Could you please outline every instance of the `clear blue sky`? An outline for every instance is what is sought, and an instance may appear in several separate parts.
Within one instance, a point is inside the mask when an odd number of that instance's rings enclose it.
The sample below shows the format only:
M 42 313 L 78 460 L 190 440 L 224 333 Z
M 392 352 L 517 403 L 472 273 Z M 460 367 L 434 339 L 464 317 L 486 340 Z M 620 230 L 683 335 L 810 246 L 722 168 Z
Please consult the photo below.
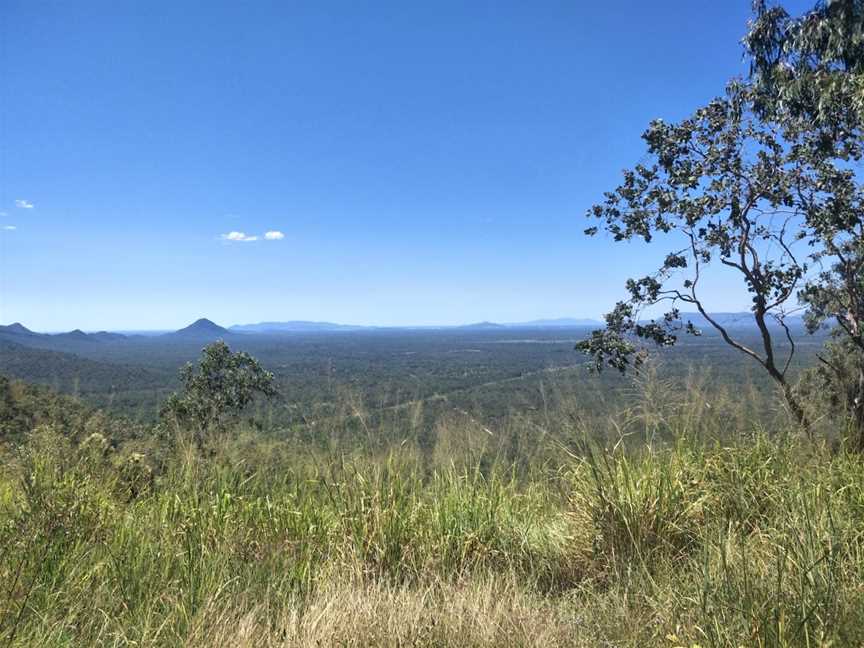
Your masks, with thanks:
M 640 135 L 651 118 L 678 119 L 722 91 L 726 79 L 747 71 L 739 42 L 749 16 L 750 0 L 571 2 L 51 2 L 6 0 L 0 4 L 0 297 L 0 323 L 20 321 L 38 330 L 172 328 L 204 315 L 224 325 L 265 320 L 314 319 L 367 324 L 448 324 L 481 320 L 512 321 L 561 316 L 597 317 L 621 297 L 624 279 L 651 268 L 661 250 L 582 237 L 585 210 L 644 154 Z M 747 298 L 718 283 L 714 310 L 741 310 Z M 259 240 L 225 240 L 234 231 Z M 796 13 L 808 3 L 785 2 Z M 267 240 L 265 232 L 281 232 L 282 239 Z

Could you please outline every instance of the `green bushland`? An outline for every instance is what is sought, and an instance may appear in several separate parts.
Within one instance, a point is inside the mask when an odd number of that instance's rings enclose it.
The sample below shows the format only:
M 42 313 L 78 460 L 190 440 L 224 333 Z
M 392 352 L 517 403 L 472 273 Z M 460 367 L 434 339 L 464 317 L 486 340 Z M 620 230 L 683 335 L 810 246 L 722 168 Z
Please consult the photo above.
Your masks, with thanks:
M 851 646 L 864 644 L 864 463 L 840 443 L 804 440 L 779 409 L 759 425 L 753 417 L 755 395 L 720 391 L 696 375 L 675 389 L 648 371 L 633 383 L 631 404 L 603 415 L 585 415 L 579 403 L 559 391 L 545 411 L 490 429 L 457 411 L 433 428 L 413 426 L 416 410 L 368 426 L 363 412 L 348 403 L 351 416 L 316 433 L 276 438 L 241 420 L 209 437 L 203 448 L 183 429 L 125 436 L 122 422 L 46 391 L 8 382 L 2 418 L 9 414 L 0 475 L 0 646 L 696 646 Z

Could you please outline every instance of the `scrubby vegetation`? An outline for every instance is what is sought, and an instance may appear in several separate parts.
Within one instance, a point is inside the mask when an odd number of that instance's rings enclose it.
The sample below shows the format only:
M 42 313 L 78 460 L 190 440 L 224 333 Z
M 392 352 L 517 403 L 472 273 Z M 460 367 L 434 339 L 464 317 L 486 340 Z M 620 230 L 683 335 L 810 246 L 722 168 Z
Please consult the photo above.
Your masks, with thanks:
M 363 410 L 309 438 L 267 439 L 245 418 L 209 433 L 203 446 L 182 427 L 156 435 L 125 434 L 121 422 L 43 390 L 7 382 L 3 410 L 6 435 L 0 491 L 0 638 L 5 645 L 464 646 L 818 646 L 861 645 L 864 614 L 864 462 L 837 443 L 806 441 L 781 411 L 770 428 L 749 425 L 748 394 L 726 393 L 691 376 L 685 391 L 647 371 L 634 380 L 631 405 L 600 417 L 559 395 L 542 417 L 515 419 L 493 430 L 467 417 L 441 419 L 432 432 L 412 426 L 409 414 L 356 434 Z M 75 412 L 65 419 L 50 412 Z

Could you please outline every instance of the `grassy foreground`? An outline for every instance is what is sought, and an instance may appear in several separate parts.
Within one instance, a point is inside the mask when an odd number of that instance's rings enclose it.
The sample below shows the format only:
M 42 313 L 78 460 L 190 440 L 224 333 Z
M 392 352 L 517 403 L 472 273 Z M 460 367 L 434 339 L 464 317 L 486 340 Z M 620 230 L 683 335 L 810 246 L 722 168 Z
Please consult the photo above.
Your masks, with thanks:
M 721 442 L 715 432 L 724 419 L 694 419 L 692 407 L 651 425 L 665 430 L 665 442 L 551 444 L 543 459 L 521 468 L 478 446 L 476 435 L 491 439 L 489 431 L 451 426 L 430 452 L 411 441 L 353 453 L 306 444 L 233 438 L 220 441 L 203 457 L 182 439 L 167 451 L 155 478 L 137 457 L 117 458 L 95 434 L 77 443 L 56 426 L 42 425 L 5 457 L 0 480 L 0 646 L 837 646 L 864 645 L 864 464 L 859 457 L 774 433 L 730 429 Z

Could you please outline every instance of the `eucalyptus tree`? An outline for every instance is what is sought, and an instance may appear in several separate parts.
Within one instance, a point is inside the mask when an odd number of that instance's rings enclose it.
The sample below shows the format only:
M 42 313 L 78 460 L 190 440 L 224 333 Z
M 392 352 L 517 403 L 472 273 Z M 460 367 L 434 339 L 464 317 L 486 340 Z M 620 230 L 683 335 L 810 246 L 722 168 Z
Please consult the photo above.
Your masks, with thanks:
M 193 431 L 196 444 L 200 450 L 207 434 L 219 429 L 238 417 L 258 396 L 272 397 L 276 394 L 273 374 L 263 369 L 255 358 L 244 352 L 232 352 L 225 342 L 217 341 L 204 348 L 197 367 L 189 363 L 181 369 L 182 390 L 170 396 L 162 407 L 161 417 Z
M 602 222 L 586 231 L 593 235 L 603 228 L 619 242 L 639 238 L 667 245 L 665 259 L 653 273 L 627 282 L 628 297 L 607 316 L 607 326 L 577 346 L 592 356 L 597 369 L 607 364 L 623 371 L 641 361 L 640 339 L 671 346 L 681 331 L 698 334 L 695 325 L 680 322 L 680 303 L 695 308 L 729 345 L 756 361 L 779 386 L 793 414 L 806 428 L 807 416 L 788 376 L 796 345 L 785 318 L 792 310 L 803 309 L 810 332 L 833 322 L 836 341 L 821 357 L 823 385 L 850 396 L 843 401 L 855 424 L 855 444 L 864 450 L 864 216 L 864 189 L 861 182 L 862 130 L 864 115 L 862 0 L 834 0 L 794 19 L 779 7 L 756 1 L 756 15 L 744 43 L 754 65 L 748 82 L 732 82 L 724 95 L 676 125 L 655 120 L 644 134 L 650 162 L 624 172 L 624 182 L 588 213 Z M 703 287 L 708 268 L 717 265 L 733 272 L 750 295 L 752 316 L 760 338 L 759 347 L 749 347 L 712 317 Z M 668 302 L 669 308 L 653 321 L 643 319 L 644 308 Z
M 864 145 L 864 0 L 833 0 L 818 3 L 802 16 L 791 16 L 783 7 L 760 0 L 754 3 L 755 16 L 744 42 L 752 62 L 752 81 L 762 113 L 796 134 L 812 159 L 821 161 L 823 167 L 836 169 L 840 181 L 826 186 L 818 201 L 800 199 L 800 207 L 806 211 L 808 224 L 815 235 L 813 261 L 819 264 L 819 272 L 809 280 L 799 296 L 807 308 L 807 322 L 811 330 L 830 324 L 834 339 L 819 357 L 822 366 L 816 372 L 817 384 L 833 404 L 850 415 L 856 448 L 864 451 L 864 223 L 864 181 L 861 162 Z
M 725 94 L 675 125 L 655 119 L 642 136 L 647 145 L 648 161 L 624 172 L 623 184 L 604 195 L 604 201 L 589 209 L 589 216 L 601 222 L 585 230 L 591 236 L 604 229 L 616 241 L 641 240 L 663 246 L 662 262 L 651 273 L 627 281 L 628 299 L 620 302 L 606 317 L 606 326 L 576 347 L 592 356 L 597 370 L 607 365 L 623 371 L 642 362 L 645 354 L 639 339 L 665 346 L 674 345 L 680 333 L 701 334 L 692 322 L 681 322 L 680 305 L 695 308 L 727 344 L 757 362 L 779 386 L 794 416 L 806 426 L 806 416 L 787 377 L 797 345 L 785 321 L 808 269 L 806 251 L 802 248 L 804 214 L 796 205 L 796 195 L 815 195 L 818 183 L 808 157 L 786 141 L 780 127 L 761 118 L 755 108 L 752 89 L 744 83 L 730 83 Z M 707 270 L 717 265 L 733 273 L 751 296 L 753 319 L 760 337 L 759 346 L 748 346 L 711 314 L 710 291 L 703 291 Z M 668 305 L 662 315 L 646 321 L 645 308 Z

